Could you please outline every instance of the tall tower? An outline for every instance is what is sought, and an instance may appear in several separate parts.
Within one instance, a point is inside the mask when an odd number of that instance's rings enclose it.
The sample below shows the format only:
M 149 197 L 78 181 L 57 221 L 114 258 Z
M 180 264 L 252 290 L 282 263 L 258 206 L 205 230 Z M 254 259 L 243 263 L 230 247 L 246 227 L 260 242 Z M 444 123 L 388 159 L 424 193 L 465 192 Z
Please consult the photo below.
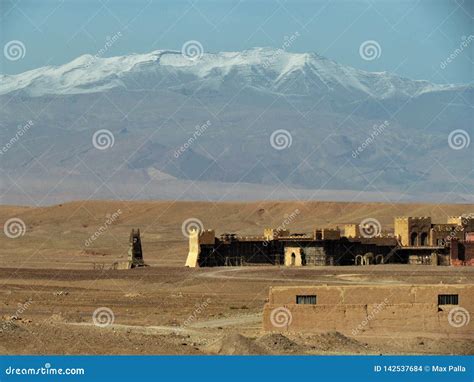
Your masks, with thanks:
M 189 250 L 185 266 L 194 268 L 199 266 L 200 242 L 199 235 L 199 231 L 195 229 L 193 229 L 189 234 Z
M 143 266 L 145 265 L 143 258 L 142 248 L 141 243 L 140 230 L 132 229 L 129 240 L 129 246 L 128 259 L 131 264 L 131 268 Z

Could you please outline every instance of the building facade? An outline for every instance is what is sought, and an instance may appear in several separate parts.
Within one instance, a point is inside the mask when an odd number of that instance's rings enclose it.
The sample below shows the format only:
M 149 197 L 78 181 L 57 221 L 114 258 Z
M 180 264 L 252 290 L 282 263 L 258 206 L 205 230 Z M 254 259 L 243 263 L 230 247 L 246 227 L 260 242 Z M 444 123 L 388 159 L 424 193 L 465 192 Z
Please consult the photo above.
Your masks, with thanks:
M 410 333 L 415 335 L 428 334 L 445 334 L 474 337 L 474 323 L 470 319 L 470 312 L 474 312 L 474 284 L 460 285 L 433 284 L 435 285 L 389 285 L 375 286 L 371 285 L 341 286 L 270 287 L 268 301 L 263 310 L 263 330 L 275 332 L 297 332 L 314 333 L 332 331 L 338 331 L 348 336 L 367 335 L 384 335 L 397 337 L 399 332 L 402 336 Z
M 310 234 L 302 233 L 291 233 L 287 230 L 265 228 L 262 236 L 240 236 L 231 233 L 223 234 L 217 238 L 213 230 L 191 233 L 189 239 L 189 250 L 186 267 L 236 266 L 264 264 L 289 266 L 364 265 L 394 263 L 436 265 L 472 265 L 470 237 L 473 237 L 474 221 L 472 216 L 457 219 L 449 217 L 449 223 L 433 224 L 430 217 L 395 217 L 393 233 L 379 233 L 368 235 L 365 228 L 354 224 L 346 224 L 342 232 L 338 227 L 315 229 Z M 457 243 L 452 247 L 451 242 Z

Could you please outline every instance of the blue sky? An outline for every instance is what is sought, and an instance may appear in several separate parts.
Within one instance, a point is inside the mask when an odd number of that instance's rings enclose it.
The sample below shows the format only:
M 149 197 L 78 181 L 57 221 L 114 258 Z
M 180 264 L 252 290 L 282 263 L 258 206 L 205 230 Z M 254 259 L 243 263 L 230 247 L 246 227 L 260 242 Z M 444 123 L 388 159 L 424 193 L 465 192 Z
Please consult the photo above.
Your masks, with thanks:
M 461 46 L 463 39 L 473 34 L 474 1 L 468 0 L 416 0 L 304 1 L 263 0 L 257 1 L 220 1 L 96 0 L 39 0 L 20 1 L 0 0 L 0 41 L 2 49 L 10 40 L 20 40 L 26 49 L 24 58 L 14 61 L 7 60 L 3 54 L 0 59 L 0 72 L 8 74 L 17 73 L 43 66 L 63 64 L 85 53 L 95 54 L 103 47 L 108 37 L 120 32 L 122 37 L 103 54 L 109 56 L 147 52 L 158 49 L 180 49 L 187 40 L 198 40 L 209 52 L 242 50 L 257 46 L 281 47 L 288 36 L 299 35 L 287 50 L 297 52 L 315 52 L 341 63 L 369 71 L 390 71 L 406 77 L 429 80 L 438 83 L 473 83 L 474 41 L 463 48 L 449 64 L 442 68 L 442 63 Z M 380 57 L 370 61 L 362 59 L 359 53 L 359 46 L 366 40 L 375 40 L 381 47 Z

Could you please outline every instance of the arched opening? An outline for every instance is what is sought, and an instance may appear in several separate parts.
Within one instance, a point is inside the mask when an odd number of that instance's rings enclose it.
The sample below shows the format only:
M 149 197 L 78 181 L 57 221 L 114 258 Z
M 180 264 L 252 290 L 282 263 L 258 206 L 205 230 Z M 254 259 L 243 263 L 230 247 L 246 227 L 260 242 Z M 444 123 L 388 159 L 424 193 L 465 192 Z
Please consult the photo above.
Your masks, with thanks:
M 367 252 L 367 253 L 363 255 L 362 262 L 363 265 L 370 265 L 374 263 L 374 254 L 370 252 Z
M 362 255 L 357 255 L 355 258 L 355 265 L 362 265 Z
M 428 244 L 428 234 L 425 232 L 423 232 L 420 236 L 420 245 L 423 246 L 427 246 Z
M 295 266 L 296 261 L 296 257 L 295 253 L 292 253 L 291 256 L 291 266 Z
M 417 244 L 417 238 L 418 236 L 416 232 L 412 232 L 414 233 L 411 233 L 410 240 L 410 245 L 412 246 L 416 246 Z

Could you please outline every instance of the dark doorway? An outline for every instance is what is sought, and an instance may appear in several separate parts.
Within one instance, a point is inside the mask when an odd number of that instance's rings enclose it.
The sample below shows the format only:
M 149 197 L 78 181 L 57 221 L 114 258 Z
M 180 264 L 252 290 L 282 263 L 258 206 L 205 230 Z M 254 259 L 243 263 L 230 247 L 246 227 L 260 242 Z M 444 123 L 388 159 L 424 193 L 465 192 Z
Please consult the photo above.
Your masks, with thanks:
M 428 244 L 428 234 L 424 232 L 423 232 L 420 237 L 420 245 L 423 246 L 427 246 Z

